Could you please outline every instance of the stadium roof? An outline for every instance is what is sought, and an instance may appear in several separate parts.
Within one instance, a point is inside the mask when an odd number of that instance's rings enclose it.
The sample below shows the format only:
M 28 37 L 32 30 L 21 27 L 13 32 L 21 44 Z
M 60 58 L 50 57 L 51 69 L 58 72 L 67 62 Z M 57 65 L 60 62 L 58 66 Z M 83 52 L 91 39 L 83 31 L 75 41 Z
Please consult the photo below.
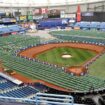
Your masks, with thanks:
M 11 5 L 16 6 L 44 6 L 51 5 L 49 6 L 59 5 L 63 5 L 70 4 L 71 5 L 81 3 L 87 3 L 98 2 L 105 1 L 105 0 L 0 0 L 0 6 L 13 6 Z

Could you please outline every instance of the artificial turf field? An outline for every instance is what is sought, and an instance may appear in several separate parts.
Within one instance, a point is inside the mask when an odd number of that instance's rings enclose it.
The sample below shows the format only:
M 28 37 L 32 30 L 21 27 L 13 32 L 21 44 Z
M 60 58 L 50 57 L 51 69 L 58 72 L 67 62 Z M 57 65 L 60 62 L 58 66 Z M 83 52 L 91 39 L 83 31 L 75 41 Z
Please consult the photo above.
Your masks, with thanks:
M 103 55 L 98 59 L 94 62 L 93 63 L 93 64 L 89 66 L 89 74 L 99 78 L 102 79 L 104 79 L 105 81 L 105 54 Z
M 50 32 L 50 34 L 55 35 L 62 36 L 63 35 L 67 36 L 65 35 L 70 36 L 70 35 L 73 36 L 78 36 L 87 37 L 91 37 L 92 38 L 93 37 L 97 39 L 100 38 L 98 39 L 103 39 L 103 41 L 105 41 L 104 37 L 105 39 L 105 32 L 101 31 L 93 30 L 89 31 L 91 30 L 84 30 L 86 31 L 82 30 L 72 30 L 70 31 L 56 31 Z M 89 75 L 91 75 L 99 78 L 105 80 L 105 54 L 102 55 L 104 56 L 99 57 L 96 61 L 91 64 L 88 69 L 89 73 Z
M 42 61 L 48 62 L 52 64 L 55 64 L 60 65 L 66 67 L 75 66 L 79 66 L 81 65 L 95 56 L 97 54 L 94 52 L 89 50 L 76 48 L 64 47 L 57 47 L 59 48 L 55 48 L 44 52 L 36 56 L 36 58 Z M 62 58 L 63 53 L 64 54 L 70 55 L 73 57 L 69 58 Z

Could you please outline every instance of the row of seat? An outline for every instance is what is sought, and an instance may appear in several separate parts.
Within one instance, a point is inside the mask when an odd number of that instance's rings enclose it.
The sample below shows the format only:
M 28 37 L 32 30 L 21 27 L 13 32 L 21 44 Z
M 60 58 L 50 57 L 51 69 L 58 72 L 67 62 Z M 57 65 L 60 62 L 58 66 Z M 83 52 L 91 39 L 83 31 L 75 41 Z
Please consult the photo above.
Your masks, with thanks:
M 83 22 L 78 22 L 72 27 L 76 28 L 74 27 L 80 27 L 82 29 L 94 29 L 105 30 L 105 22 L 89 22 L 81 21 Z
M 105 33 L 100 31 L 94 31 L 96 30 L 92 31 L 86 30 L 87 31 L 81 30 L 76 31 L 78 30 L 73 30 L 69 31 L 53 31 L 49 33 L 53 35 L 53 36 L 58 38 L 59 39 L 71 41 L 77 42 L 90 43 L 96 44 L 105 45 Z
M 86 37 L 95 38 L 99 39 L 98 38 L 100 39 L 105 38 L 105 32 L 96 30 L 90 30 L 92 31 L 88 30 L 72 30 L 68 31 L 64 30 L 62 31 L 51 31 L 50 34 L 55 35 L 62 35 L 75 36 Z
M 32 37 L 26 36 L 14 35 L 10 35 L 12 36 L 8 36 L 4 38 L 5 37 L 1 37 L 0 40 L 1 51 L 2 50 L 7 51 L 11 53 L 12 53 L 17 50 L 20 49 L 28 47 L 26 46 L 34 45 L 40 43 L 40 38 L 38 37 Z
M 95 44 L 99 45 L 103 45 L 104 47 L 105 43 L 105 39 L 103 39 L 91 38 L 87 37 L 89 38 L 84 37 L 74 36 L 60 35 L 54 35 L 54 36 L 63 40 L 66 40 L 70 42 L 75 42 L 79 43 L 77 42 L 86 43 Z
M 33 95 L 34 98 L 35 96 L 35 94 L 40 91 L 38 91 L 38 90 L 33 87 L 25 85 L 19 86 L 4 78 L 0 76 L 0 96 L 12 97 L 19 98 L 25 98 L 26 96 L 26 98 L 31 95 Z
M 0 27 L 0 35 L 3 34 L 11 33 L 16 32 L 22 32 L 26 30 L 26 29 L 18 25 L 9 25 L 11 26 Z
M 16 85 L 14 83 L 10 82 L 7 81 L 7 82 L 0 83 L 0 90 L 3 90 L 14 87 Z
M 0 81 L 5 80 L 4 78 L 0 76 Z
M 11 82 L 4 79 L 5 78 L 0 77 L 1 82 L 0 83 L 0 91 L 1 89 L 3 93 L 0 93 L 0 96 L 17 97 L 15 98 L 24 98 L 29 96 L 32 95 L 32 97 L 35 97 L 35 94 L 39 91 L 37 90 L 36 89 L 29 86 L 24 86 L 26 87 L 22 86 L 18 86 Z M 0 43 L 1 49 L 4 53 L 5 49 L 8 49 L 12 51 L 10 53 L 7 51 L 5 51 L 9 53 L 8 54 L 12 54 L 15 50 L 25 47 L 26 47 L 33 44 L 38 43 L 39 43 L 39 37 L 34 37 L 36 38 L 27 36 L 22 35 L 24 36 L 16 35 L 10 35 L 12 36 L 2 37 L 0 39 Z M 29 98 L 31 98 L 30 96 Z
M 10 56 L 3 54 L 2 55 L 0 58 L 4 61 L 4 65 L 19 72 L 31 77 L 32 78 L 36 78 L 47 81 L 48 82 L 55 84 L 55 85 L 60 86 L 67 89 L 73 89 L 79 91 L 90 91 L 91 87 L 95 88 L 93 89 L 98 89 L 102 87 L 104 88 L 105 86 L 104 81 L 100 79 L 98 79 L 94 77 L 88 76 L 78 77 L 72 76 L 62 71 L 57 68 L 54 68 L 47 65 L 42 64 L 38 62 L 30 61 L 26 59 L 17 57 L 15 57 L 8 55 Z
M 10 91 L 5 93 L 1 93 L 0 96 L 4 96 L 18 98 L 25 98 L 26 96 L 26 98 L 31 95 L 32 95 L 36 96 L 34 95 L 39 91 L 29 86 L 24 86 L 22 87 L 21 87 L 15 90 Z

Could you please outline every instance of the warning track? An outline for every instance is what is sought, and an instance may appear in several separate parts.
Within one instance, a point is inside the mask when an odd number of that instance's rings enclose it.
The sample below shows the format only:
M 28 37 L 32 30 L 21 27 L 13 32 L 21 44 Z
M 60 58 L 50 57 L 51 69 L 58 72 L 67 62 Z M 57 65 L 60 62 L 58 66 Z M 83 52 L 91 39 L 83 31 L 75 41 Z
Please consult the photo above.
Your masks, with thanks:
M 18 53 L 19 55 L 30 58 L 34 58 L 39 54 L 48 50 L 50 50 L 54 48 L 61 47 L 69 47 L 78 48 L 85 49 L 89 50 L 94 51 L 97 53 L 99 53 L 103 51 L 104 49 L 104 47 L 102 46 L 94 45 L 90 44 L 76 43 L 56 43 L 52 44 L 48 44 L 37 46 L 30 48 L 29 48 Z

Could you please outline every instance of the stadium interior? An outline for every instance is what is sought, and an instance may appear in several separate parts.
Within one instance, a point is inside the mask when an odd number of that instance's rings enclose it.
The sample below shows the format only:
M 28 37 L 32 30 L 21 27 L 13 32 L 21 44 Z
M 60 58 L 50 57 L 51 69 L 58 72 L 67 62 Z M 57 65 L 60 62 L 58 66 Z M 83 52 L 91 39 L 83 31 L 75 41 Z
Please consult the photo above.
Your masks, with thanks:
M 105 0 L 43 0 L 0 0 L 0 105 L 105 105 Z

